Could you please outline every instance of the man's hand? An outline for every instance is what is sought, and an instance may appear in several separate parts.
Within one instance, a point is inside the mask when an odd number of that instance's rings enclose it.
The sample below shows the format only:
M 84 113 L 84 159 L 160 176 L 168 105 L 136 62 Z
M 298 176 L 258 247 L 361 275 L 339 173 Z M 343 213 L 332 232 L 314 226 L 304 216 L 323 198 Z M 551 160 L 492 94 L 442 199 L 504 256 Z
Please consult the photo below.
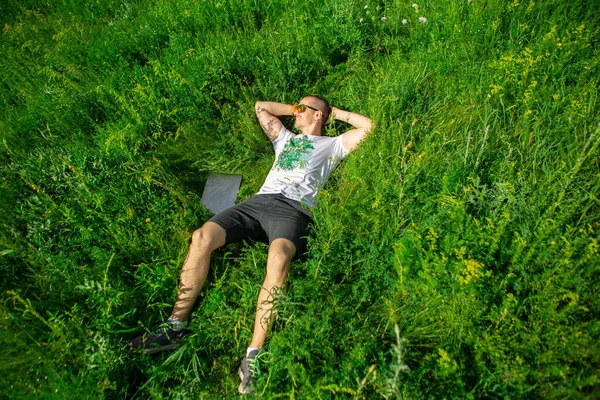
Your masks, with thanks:
M 326 123 L 325 121 L 325 125 L 326 125 L 330 124 L 334 119 L 335 121 L 334 107 L 331 107 L 331 110 L 328 117 Z
M 370 131 L 372 127 L 372 121 L 368 118 L 362 115 L 339 109 L 333 106 L 331 113 L 327 123 L 333 121 L 334 119 L 343 121 L 355 127 L 356 128 L 343 133 L 342 142 L 345 148 L 350 152 L 356 149 L 360 141 L 362 141 Z
M 271 141 L 276 140 L 282 127 L 282 123 L 277 116 L 293 115 L 293 110 L 291 105 L 273 102 L 267 102 L 259 101 L 255 103 L 255 109 L 258 121 L 264 132 Z

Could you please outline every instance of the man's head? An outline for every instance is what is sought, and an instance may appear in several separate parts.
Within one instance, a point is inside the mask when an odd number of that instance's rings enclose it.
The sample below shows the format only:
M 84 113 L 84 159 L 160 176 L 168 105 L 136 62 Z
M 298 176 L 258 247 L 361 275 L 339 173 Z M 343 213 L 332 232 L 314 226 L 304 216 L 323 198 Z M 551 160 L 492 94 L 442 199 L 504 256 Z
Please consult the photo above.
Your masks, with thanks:
M 331 110 L 329 103 L 323 98 L 316 96 L 308 96 L 301 99 L 300 103 L 295 107 L 294 115 L 296 118 L 295 123 L 295 127 L 306 134 L 320 135 L 322 128 L 328 120 Z

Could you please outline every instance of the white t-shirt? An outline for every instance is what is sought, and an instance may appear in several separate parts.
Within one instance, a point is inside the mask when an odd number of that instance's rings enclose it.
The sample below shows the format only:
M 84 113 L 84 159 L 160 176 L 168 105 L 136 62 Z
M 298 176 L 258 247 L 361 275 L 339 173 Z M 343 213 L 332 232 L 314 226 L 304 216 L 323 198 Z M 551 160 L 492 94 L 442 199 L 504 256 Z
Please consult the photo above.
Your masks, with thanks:
M 280 193 L 290 199 L 297 201 L 311 209 L 316 203 L 316 195 L 324 185 L 330 174 L 340 162 L 348 153 L 342 143 L 342 136 L 333 137 L 306 135 L 295 135 L 282 125 L 278 138 L 272 142 L 275 152 L 275 161 L 265 181 L 258 194 L 275 194 Z

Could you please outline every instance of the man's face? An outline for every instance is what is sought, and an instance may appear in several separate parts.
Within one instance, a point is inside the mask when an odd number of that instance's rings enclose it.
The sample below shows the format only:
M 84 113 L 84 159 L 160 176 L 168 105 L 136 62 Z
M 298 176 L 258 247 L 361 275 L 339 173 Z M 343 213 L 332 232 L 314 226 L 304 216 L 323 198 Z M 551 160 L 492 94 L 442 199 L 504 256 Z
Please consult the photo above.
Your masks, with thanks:
M 295 114 L 295 122 L 294 126 L 300 130 L 307 127 L 311 126 L 316 121 L 318 116 L 322 116 L 322 112 L 314 110 L 308 107 L 303 111 L 297 111 Z M 318 109 L 318 104 L 316 104 L 315 100 L 310 97 L 305 97 L 297 104 L 304 105 L 312 107 Z

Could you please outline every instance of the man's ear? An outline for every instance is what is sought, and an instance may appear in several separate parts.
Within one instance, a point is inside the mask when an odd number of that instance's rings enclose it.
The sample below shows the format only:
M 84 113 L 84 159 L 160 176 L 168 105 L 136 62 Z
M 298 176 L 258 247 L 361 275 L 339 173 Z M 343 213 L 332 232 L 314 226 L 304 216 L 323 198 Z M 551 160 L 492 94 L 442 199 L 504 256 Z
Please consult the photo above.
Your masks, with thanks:
M 322 119 L 323 115 L 324 114 L 320 111 L 316 111 L 315 114 L 315 119 L 318 120 Z

